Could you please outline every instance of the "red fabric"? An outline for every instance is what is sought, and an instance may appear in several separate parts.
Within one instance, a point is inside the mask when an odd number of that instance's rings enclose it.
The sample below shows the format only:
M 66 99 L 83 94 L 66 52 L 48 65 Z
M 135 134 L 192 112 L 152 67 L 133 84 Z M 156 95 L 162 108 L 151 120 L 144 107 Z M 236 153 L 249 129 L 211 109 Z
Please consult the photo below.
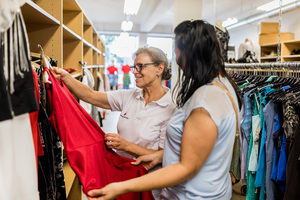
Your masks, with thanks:
M 108 72 L 108 74 L 114 74 L 116 70 L 117 73 L 118 71 L 118 70 L 115 66 L 111 66 L 107 68 Z
M 38 170 L 38 158 L 36 157 L 43 155 L 43 149 L 41 139 L 39 126 L 38 124 L 38 120 L 39 110 L 38 110 L 30 113 L 29 114 L 31 126 L 32 133 L 34 146 L 35 154 L 37 168 Z M 33 71 L 33 75 L 35 88 L 35 93 L 37 102 L 39 102 L 39 89 L 38 80 L 38 76 L 35 71 Z
M 125 65 L 121 67 L 123 68 L 122 69 L 123 73 L 127 74 L 128 73 L 130 72 L 130 66 L 129 65 Z
M 109 183 L 127 180 L 136 177 L 146 174 L 148 172 L 141 166 L 135 166 L 131 165 L 132 160 L 120 156 L 112 150 L 106 148 L 104 138 L 105 134 L 99 126 L 90 116 L 78 103 L 61 80 L 56 80 L 46 67 L 45 69 L 49 75 L 49 79 L 53 84 L 46 84 L 51 106 L 52 113 L 49 119 L 63 142 L 70 165 L 79 178 L 83 186 L 83 190 L 85 194 L 92 189 L 102 188 Z M 120 196 L 116 200 L 154 200 L 151 191 L 146 192 L 128 193 Z

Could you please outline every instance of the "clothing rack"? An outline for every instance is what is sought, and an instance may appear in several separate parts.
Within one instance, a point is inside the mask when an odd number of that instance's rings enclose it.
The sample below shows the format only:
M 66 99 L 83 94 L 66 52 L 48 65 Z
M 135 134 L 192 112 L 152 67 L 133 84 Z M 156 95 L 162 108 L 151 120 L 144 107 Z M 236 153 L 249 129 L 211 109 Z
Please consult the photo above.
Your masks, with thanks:
M 90 65 L 86 66 L 83 66 L 83 69 L 96 68 L 104 68 L 104 65 Z
M 300 61 L 295 61 L 293 62 L 277 62 L 259 63 L 225 63 L 225 68 L 250 68 L 255 69 L 259 68 L 264 69 L 281 68 L 299 68 L 300 70 Z
M 282 62 L 262 63 L 237 63 L 231 64 L 225 63 L 225 68 L 227 72 L 231 75 L 235 74 L 239 74 L 258 75 L 269 76 L 274 75 L 282 77 L 295 77 L 300 78 L 300 62 L 298 61 L 296 62 Z

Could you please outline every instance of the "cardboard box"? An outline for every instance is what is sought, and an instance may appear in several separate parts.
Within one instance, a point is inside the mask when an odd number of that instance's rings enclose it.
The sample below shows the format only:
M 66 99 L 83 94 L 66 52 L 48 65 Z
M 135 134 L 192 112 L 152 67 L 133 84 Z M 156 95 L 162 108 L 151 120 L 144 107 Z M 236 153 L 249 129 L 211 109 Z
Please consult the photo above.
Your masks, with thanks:
M 260 31 L 261 34 L 273 34 L 277 33 L 278 35 L 279 31 L 279 23 L 277 22 L 261 22 Z
M 266 45 L 271 44 L 278 43 L 278 33 L 276 34 L 260 34 L 259 37 L 259 45 Z M 293 40 L 294 38 L 294 33 L 286 32 L 287 33 L 283 33 L 279 34 L 281 35 L 281 42 L 289 40 Z

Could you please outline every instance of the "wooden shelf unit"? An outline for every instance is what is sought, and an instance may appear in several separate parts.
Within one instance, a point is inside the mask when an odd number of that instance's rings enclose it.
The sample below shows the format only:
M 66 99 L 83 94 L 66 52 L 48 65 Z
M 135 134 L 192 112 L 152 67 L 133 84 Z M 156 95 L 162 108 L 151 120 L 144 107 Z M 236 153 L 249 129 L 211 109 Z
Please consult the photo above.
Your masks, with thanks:
M 300 40 L 287 40 L 289 41 L 284 41 L 280 43 L 281 62 L 300 61 L 300 54 L 292 55 L 291 54 L 293 50 L 298 51 L 296 50 L 300 50 Z M 272 51 L 276 53 L 277 55 L 277 48 L 278 44 L 272 43 L 273 44 L 261 45 L 261 62 L 275 62 L 277 57 L 278 56 L 268 56 Z
M 36 53 L 41 53 L 41 49 L 37 45 L 41 45 L 45 54 L 46 55 L 58 61 L 58 67 L 65 68 L 74 68 L 77 70 L 70 75 L 77 78 L 83 75 L 82 65 L 78 62 L 87 62 L 87 65 L 104 65 L 105 48 L 99 36 L 95 30 L 92 24 L 88 19 L 80 7 L 76 0 L 34 0 L 28 2 L 22 6 L 21 10 L 25 21 L 29 41 L 30 51 Z M 67 195 L 67 199 L 77 200 L 81 200 L 81 187 L 77 178 L 67 162 L 64 165 L 64 171 L 66 183 Z M 95 79 L 95 83 L 98 83 L 97 72 L 103 72 L 103 69 L 99 68 L 92 68 L 91 71 Z
M 300 61 L 300 54 L 292 55 L 291 54 L 293 50 L 297 51 L 299 50 L 300 52 L 300 40 L 292 40 L 284 42 L 283 41 L 282 50 L 282 61 L 287 61 L 285 62 L 292 61 Z

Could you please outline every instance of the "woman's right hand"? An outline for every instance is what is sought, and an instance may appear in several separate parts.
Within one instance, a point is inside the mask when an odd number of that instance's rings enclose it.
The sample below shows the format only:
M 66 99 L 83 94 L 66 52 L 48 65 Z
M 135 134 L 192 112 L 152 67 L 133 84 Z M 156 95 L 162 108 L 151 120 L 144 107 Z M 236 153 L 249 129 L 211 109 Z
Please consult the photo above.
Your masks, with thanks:
M 55 73 L 56 74 L 52 74 L 54 75 L 56 79 L 63 79 L 63 77 L 65 77 L 68 73 L 68 72 L 61 68 L 56 67 L 52 67 L 52 68 Z
M 149 154 L 142 156 L 138 157 L 135 162 L 130 163 L 133 165 L 137 165 L 141 164 L 143 165 L 145 169 L 149 170 L 153 168 L 157 165 L 162 163 L 163 153 L 164 151 L 162 150 L 160 150 L 154 153 L 150 154 Z

